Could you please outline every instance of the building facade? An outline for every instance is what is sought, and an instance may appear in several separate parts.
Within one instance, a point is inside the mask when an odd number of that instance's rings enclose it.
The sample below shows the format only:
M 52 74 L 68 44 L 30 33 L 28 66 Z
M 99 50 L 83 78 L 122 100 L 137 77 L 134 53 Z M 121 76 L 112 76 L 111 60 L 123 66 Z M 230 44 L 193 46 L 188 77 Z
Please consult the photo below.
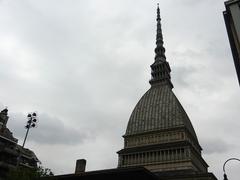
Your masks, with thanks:
M 18 145 L 18 140 L 13 136 L 11 131 L 7 128 L 7 123 L 9 118 L 7 109 L 5 109 L 0 112 L 0 176 L 1 178 L 5 177 L 9 170 L 16 168 L 18 166 L 26 167 L 29 168 L 33 168 L 37 167 L 37 162 L 40 162 L 34 153 L 34 152 L 26 148 L 24 148 L 20 145 Z
M 228 0 L 230 1 L 226 1 L 225 4 L 226 9 L 223 13 L 226 27 L 230 44 L 231 49 L 235 67 L 236 70 L 239 83 L 240 85 L 240 0 Z
M 202 157 L 201 154 L 202 149 L 198 141 L 196 134 L 189 118 L 184 109 L 173 92 L 173 86 L 170 75 L 171 69 L 165 55 L 165 49 L 163 45 L 163 38 L 161 25 L 160 10 L 158 6 L 157 11 L 157 30 L 155 54 L 155 60 L 151 67 L 151 74 L 152 78 L 149 82 L 151 86 L 149 90 L 144 94 L 135 107 L 130 117 L 124 137 L 124 148 L 118 152 L 119 156 L 119 160 L 118 167 L 121 168 L 141 166 L 156 174 L 166 175 L 177 174 L 181 175 L 192 174 L 192 175 L 203 174 L 208 175 L 208 166 Z

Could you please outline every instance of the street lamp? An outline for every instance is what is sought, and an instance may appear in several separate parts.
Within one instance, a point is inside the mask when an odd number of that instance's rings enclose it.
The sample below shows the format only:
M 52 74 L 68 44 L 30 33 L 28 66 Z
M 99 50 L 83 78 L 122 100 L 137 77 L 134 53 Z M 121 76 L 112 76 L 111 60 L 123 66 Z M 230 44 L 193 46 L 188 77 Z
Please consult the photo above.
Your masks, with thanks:
M 228 180 L 225 170 L 225 166 L 228 161 L 234 160 L 240 161 L 240 159 L 236 158 L 229 158 L 228 160 L 227 159 L 223 165 L 224 179 L 224 180 Z
M 28 120 L 26 126 L 25 127 L 27 130 L 24 140 L 22 147 L 24 148 L 25 143 L 29 132 L 29 129 L 32 128 L 36 127 L 37 119 L 37 115 L 34 111 L 33 113 L 29 113 L 27 116 Z

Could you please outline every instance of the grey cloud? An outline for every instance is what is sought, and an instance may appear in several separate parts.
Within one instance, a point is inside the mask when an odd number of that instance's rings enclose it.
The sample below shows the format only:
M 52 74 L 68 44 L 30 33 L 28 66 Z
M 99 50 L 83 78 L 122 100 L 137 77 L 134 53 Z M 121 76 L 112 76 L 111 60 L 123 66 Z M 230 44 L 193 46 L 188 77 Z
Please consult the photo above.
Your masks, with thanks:
M 173 65 L 174 72 L 172 74 L 172 78 L 174 83 L 175 81 L 176 86 L 180 88 L 180 87 L 184 88 L 188 87 L 192 85 L 191 82 L 191 77 L 193 73 L 196 73 L 197 69 L 193 66 L 194 67 L 186 66 L 182 66 L 174 67 Z
M 154 61 L 156 3 L 152 4 L 146 1 L 113 1 L 109 0 L 95 1 L 58 1 L 1 1 L 0 8 L 0 21 L 1 25 L 0 34 L 0 80 L 1 84 L 0 95 L 0 102 L 5 106 L 9 106 L 10 116 L 9 126 L 17 138 L 22 139 L 25 133 L 24 126 L 26 121 L 25 112 L 35 110 L 39 112 L 39 127 L 31 130 L 28 142 L 46 164 L 55 168 L 56 173 L 64 172 L 68 173 L 73 171 L 68 166 L 82 154 L 89 160 L 89 170 L 115 167 L 117 160 L 117 156 L 115 152 L 123 147 L 123 141 L 121 137 L 124 133 L 128 119 L 136 103 L 149 87 L 150 71 L 149 65 Z M 171 66 L 174 90 L 192 120 L 199 139 L 203 139 L 203 146 L 209 159 L 214 159 L 216 154 L 225 157 L 230 151 L 225 147 L 221 148 L 219 144 L 214 142 L 224 137 L 220 144 L 231 145 L 237 142 L 239 105 L 237 101 L 239 92 L 232 61 L 225 29 L 222 17 L 223 1 L 216 1 L 175 0 L 160 2 L 163 30 L 164 42 L 167 58 Z M 213 129 L 221 134 L 208 141 Z M 211 166 L 218 167 L 219 161 L 213 160 Z M 55 162 L 57 158 L 61 159 L 61 163 Z M 96 146 L 102 147 L 96 151 Z M 111 158 L 105 158 L 109 153 Z M 215 146 L 212 150 L 211 143 Z
M 194 5 L 195 6 L 202 3 L 209 2 L 208 0 L 194 1 L 196 0 L 182 0 L 181 3 L 185 4 L 183 5 L 193 6 Z
M 38 120 L 37 127 L 35 128 L 31 128 L 30 131 L 28 138 L 28 141 L 32 141 L 36 143 L 45 144 L 62 144 L 75 145 L 85 142 L 83 141 L 90 137 L 79 129 L 65 125 L 62 121 L 55 117 L 52 117 L 46 114 L 40 114 L 42 113 L 38 114 Z M 21 113 L 12 113 L 8 115 L 10 116 L 8 124 L 9 128 L 13 133 L 16 138 L 23 140 L 24 136 L 25 136 L 26 130 L 24 127 L 26 124 L 27 119 L 25 115 Z
M 0 101 L 0 111 L 4 109 L 5 107 Z
M 217 153 L 220 154 L 228 153 L 231 150 L 233 150 L 234 146 L 233 144 L 230 144 L 221 139 L 213 139 L 210 137 L 211 138 L 203 139 L 202 138 L 201 144 L 203 148 L 203 153 L 209 155 Z

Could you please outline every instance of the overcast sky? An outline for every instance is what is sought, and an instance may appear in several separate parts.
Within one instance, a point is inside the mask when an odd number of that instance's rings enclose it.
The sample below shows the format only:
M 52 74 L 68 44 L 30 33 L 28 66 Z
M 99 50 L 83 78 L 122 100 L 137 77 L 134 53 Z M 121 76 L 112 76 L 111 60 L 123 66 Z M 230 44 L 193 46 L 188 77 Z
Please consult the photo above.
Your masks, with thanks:
M 123 147 L 123 138 L 129 117 L 134 107 L 143 94 L 149 89 L 150 65 L 154 60 L 154 56 L 156 25 L 156 5 L 158 1 L 140 0 L 136 1 L 122 0 L 20 0 L 0 0 L 0 108 L 8 107 L 10 119 L 8 126 L 21 145 L 25 132 L 24 126 L 26 121 L 27 112 L 37 111 L 39 120 L 38 127 L 30 131 L 26 146 L 34 151 L 45 167 L 51 168 L 55 174 L 73 173 L 76 159 L 87 158 L 87 171 L 93 170 L 117 167 L 118 155 L 115 153 Z M 240 157 L 239 133 L 240 125 L 239 117 L 240 97 L 239 87 L 236 75 L 222 14 L 224 7 L 224 0 L 160 0 L 160 5 L 162 21 L 162 26 L 167 59 L 172 69 L 172 81 L 174 85 L 174 92 L 184 107 L 190 118 L 203 148 L 203 157 L 209 165 L 209 171 L 213 172 L 218 178 L 222 180 L 222 166 L 225 160 L 231 157 Z M 239 180 L 239 163 L 229 162 L 226 169 L 230 180 Z

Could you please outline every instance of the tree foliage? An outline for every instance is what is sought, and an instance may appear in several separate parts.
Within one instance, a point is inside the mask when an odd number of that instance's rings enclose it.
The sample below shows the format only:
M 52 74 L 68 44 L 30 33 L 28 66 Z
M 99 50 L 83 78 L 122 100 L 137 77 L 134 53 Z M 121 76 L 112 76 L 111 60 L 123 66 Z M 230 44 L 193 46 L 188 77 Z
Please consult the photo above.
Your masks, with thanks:
M 48 168 L 45 168 L 41 166 L 36 167 L 38 168 L 33 169 L 21 167 L 15 168 L 17 169 L 10 170 L 7 176 L 6 180 L 36 180 L 40 178 L 41 177 L 52 176 L 54 175 L 52 171 Z

